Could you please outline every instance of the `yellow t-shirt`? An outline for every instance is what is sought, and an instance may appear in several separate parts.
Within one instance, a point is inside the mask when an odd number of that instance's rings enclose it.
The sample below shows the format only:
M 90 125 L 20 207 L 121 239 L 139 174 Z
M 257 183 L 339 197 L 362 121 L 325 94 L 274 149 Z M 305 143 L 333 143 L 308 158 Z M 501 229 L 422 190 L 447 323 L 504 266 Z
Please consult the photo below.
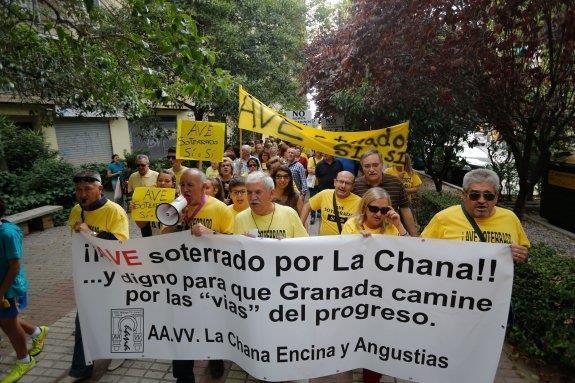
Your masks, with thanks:
M 492 216 L 484 218 L 475 218 L 476 223 L 482 231 L 488 243 L 499 243 L 518 244 L 524 246 L 529 247 L 530 243 L 522 226 L 516 215 L 511 211 L 507 209 L 499 207 L 494 207 L 495 211 Z M 471 241 L 479 242 L 480 241 L 472 226 L 465 216 L 460 205 L 454 205 L 437 213 L 431 220 L 421 234 L 421 237 L 443 239 Z
M 309 203 L 312 210 L 321 210 L 321 223 L 319 235 L 337 235 L 339 234 L 333 207 L 333 197 L 335 190 L 333 189 L 327 189 L 320 192 L 313 197 L 309 199 Z M 336 203 L 338 207 L 339 218 L 342 225 L 353 215 L 356 214 L 361 201 L 360 197 L 352 193 L 348 197 L 341 199 L 336 196 Z
M 126 214 L 122 207 L 109 200 L 98 209 L 91 211 L 84 211 L 84 222 L 94 231 L 98 233 L 103 232 L 108 232 L 114 235 L 119 240 L 127 240 L 129 237 L 128 219 Z M 82 222 L 81 214 L 82 209 L 78 203 L 72 209 L 68 221 L 68 225 L 73 229 L 76 224 Z
M 315 168 L 317 165 L 321 160 L 322 159 L 316 159 L 315 156 L 313 156 L 309 158 L 307 164 L 307 170 L 309 174 L 310 170 L 314 170 L 315 172 Z M 307 185 L 311 188 L 313 188 L 317 186 L 319 182 L 317 177 L 314 185 Z
M 219 174 L 218 169 L 213 169 L 210 165 L 205 171 L 206 177 L 219 177 Z
M 223 234 L 231 234 L 233 229 L 234 218 L 227 205 L 215 198 L 206 195 L 206 202 L 194 217 L 189 220 L 186 224 L 190 227 L 197 223 L 200 223 L 209 228 Z M 188 209 L 188 214 L 193 213 L 193 210 Z
M 286 238 L 307 237 L 308 233 L 303 226 L 297 212 L 292 208 L 275 203 L 274 212 L 263 216 L 251 212 L 251 207 L 237 214 L 235 220 L 233 234 L 244 234 L 254 229 L 258 229 L 258 237 L 263 238 L 274 238 L 281 237 Z
M 411 188 L 416 187 L 422 184 L 422 182 L 418 174 L 414 171 L 411 175 L 407 172 L 403 172 L 401 180 L 404 188 Z M 395 167 L 389 167 L 384 170 L 384 173 L 398 177 L 400 173 Z
M 142 177 L 139 172 L 135 172 L 131 174 L 128 180 L 128 192 L 130 193 L 134 191 L 136 187 L 155 187 L 157 183 L 158 172 L 152 170 L 148 170 L 148 172 Z
M 177 188 L 179 188 L 180 183 L 180 179 L 183 172 L 188 169 L 187 167 L 183 166 L 181 166 L 181 168 L 179 172 L 175 172 L 173 168 L 172 169 L 172 173 L 173 171 L 175 175 Z M 211 166 L 210 167 L 211 169 Z
M 230 211 L 231 211 L 234 218 L 235 220 L 235 217 L 242 211 L 237 211 L 234 207 L 233 203 L 232 205 L 227 206 Z
M 366 226 L 361 226 L 355 217 L 354 217 L 347 220 L 342 229 L 342 234 L 359 234 L 363 230 L 374 234 L 399 235 L 399 232 L 395 226 L 391 224 L 386 225 L 385 227 L 381 227 L 377 229 L 371 229 Z

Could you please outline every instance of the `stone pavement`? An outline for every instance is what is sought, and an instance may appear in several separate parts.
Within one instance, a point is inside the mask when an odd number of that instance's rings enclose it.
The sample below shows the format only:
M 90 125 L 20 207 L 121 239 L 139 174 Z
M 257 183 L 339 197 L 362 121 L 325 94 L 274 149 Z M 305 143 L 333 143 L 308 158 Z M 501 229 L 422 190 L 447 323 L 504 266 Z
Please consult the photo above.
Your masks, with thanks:
M 71 236 L 67 227 L 57 227 L 43 232 L 33 233 L 24 239 L 24 262 L 30 283 L 29 304 L 23 315 L 28 320 L 37 324 L 46 324 L 50 326 L 44 352 L 37 357 L 38 363 L 20 382 L 26 383 L 56 382 L 59 376 L 65 375 L 71 361 L 74 339 L 73 333 L 74 329 L 75 306 L 72 279 L 72 267 L 70 254 Z M 173 382 L 170 362 L 162 360 L 129 360 L 120 368 L 112 372 L 105 371 L 106 363 L 102 361 L 96 363 L 96 377 L 89 382 L 116 383 L 134 383 Z M 528 383 L 537 381 L 537 376 L 518 363 L 510 358 L 508 348 L 502 354 L 495 383 Z M 227 362 L 224 376 L 219 383 L 248 383 L 257 381 L 234 364 Z M 361 382 L 361 369 L 346 373 L 317 379 L 312 379 L 312 383 L 334 383 Z M 14 362 L 14 354 L 5 336 L 0 342 L 0 375 L 4 375 Z M 197 362 L 195 370 L 197 383 L 209 383 L 212 379 L 204 373 L 207 362 Z M 131 227 L 131 237 L 139 237 L 138 230 L 132 222 Z M 384 377 L 381 382 L 405 382 L 391 377 Z M 312 232 L 317 232 L 317 222 L 312 228 Z

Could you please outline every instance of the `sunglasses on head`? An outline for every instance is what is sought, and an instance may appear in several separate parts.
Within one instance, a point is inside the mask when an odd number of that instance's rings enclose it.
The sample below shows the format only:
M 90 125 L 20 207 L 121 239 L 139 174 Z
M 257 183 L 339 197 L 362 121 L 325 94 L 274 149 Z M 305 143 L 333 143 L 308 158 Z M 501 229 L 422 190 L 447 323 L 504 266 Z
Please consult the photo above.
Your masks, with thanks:
M 478 191 L 472 191 L 468 193 L 469 200 L 476 201 L 480 199 L 483 194 L 483 198 L 487 201 L 492 201 L 496 198 L 496 194 L 493 193 L 488 191 L 484 192 Z
M 383 215 L 387 214 L 391 209 L 391 207 L 387 206 L 383 207 L 379 207 L 371 205 L 367 205 L 367 208 L 370 212 L 375 214 L 375 213 L 379 212 Z

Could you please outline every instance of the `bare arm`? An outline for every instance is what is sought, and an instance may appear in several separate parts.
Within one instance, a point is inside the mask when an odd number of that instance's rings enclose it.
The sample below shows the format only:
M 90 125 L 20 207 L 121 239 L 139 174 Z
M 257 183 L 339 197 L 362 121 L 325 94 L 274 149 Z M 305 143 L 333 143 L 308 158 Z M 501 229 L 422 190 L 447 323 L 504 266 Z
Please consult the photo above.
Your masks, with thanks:
M 406 227 L 405 227 L 408 232 L 410 236 L 415 237 L 417 236 L 417 231 L 413 215 L 410 208 L 408 207 L 404 207 L 406 208 L 400 208 L 401 215 L 403 218 Z
M 12 259 L 8 261 L 9 268 L 0 286 L 0 299 L 4 299 L 4 296 L 13 283 L 17 275 L 20 268 L 20 261 L 17 259 Z
M 304 204 L 301 210 L 300 217 L 301 221 L 304 226 L 307 230 L 307 219 L 311 209 L 309 202 L 308 202 Z

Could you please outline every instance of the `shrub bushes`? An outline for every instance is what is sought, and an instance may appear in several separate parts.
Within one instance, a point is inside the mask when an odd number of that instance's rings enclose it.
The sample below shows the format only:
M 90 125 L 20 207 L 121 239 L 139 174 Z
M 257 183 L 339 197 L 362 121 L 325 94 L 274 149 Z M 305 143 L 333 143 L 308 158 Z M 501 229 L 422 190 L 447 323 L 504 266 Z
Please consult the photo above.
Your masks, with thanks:
M 422 229 L 426 226 L 434 215 L 438 212 L 450 206 L 461 203 L 461 199 L 458 197 L 448 193 L 439 193 L 435 191 L 428 190 L 421 192 L 419 205 L 417 209 L 417 220 Z
M 559 256 L 554 249 L 542 243 L 537 243 L 530 250 L 530 259 L 528 263 L 516 265 L 515 270 L 513 294 L 514 314 L 514 325 L 511 330 L 511 338 L 525 354 L 555 365 L 559 364 L 568 368 L 575 368 L 575 259 Z M 438 193 L 434 191 L 424 191 L 421 195 L 421 205 L 418 211 L 418 220 L 423 229 L 437 211 L 461 202 L 460 198 L 447 193 Z
M 532 356 L 550 363 L 558 364 L 575 369 L 575 259 L 557 255 L 555 250 L 545 244 L 539 243 L 530 248 L 530 261 L 525 264 L 520 264 L 515 267 L 515 274 L 513 296 L 515 319 L 511 334 L 512 338 L 523 351 Z

